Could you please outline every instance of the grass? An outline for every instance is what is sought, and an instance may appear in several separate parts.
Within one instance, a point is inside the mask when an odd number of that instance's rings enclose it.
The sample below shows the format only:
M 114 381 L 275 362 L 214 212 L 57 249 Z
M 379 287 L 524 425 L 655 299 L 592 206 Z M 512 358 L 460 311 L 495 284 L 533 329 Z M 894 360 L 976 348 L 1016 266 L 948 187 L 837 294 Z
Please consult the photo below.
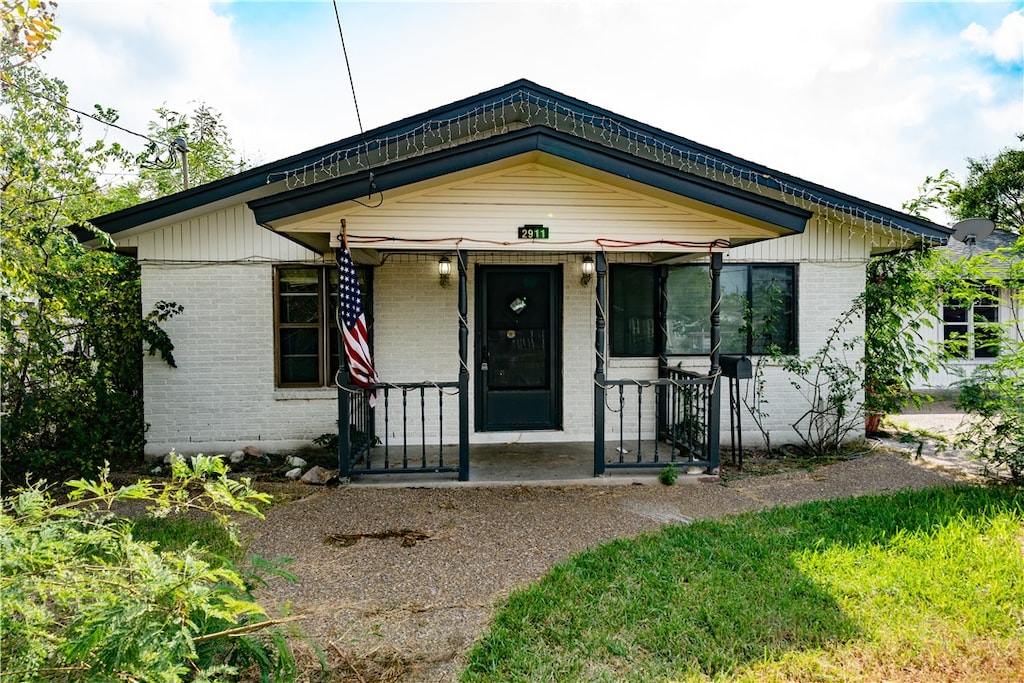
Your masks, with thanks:
M 137 540 L 155 542 L 162 551 L 177 552 L 185 550 L 194 544 L 201 549 L 206 559 L 217 565 L 221 565 L 225 561 L 232 563 L 238 563 L 244 555 L 244 548 L 233 543 L 227 530 L 213 518 L 191 515 L 184 516 L 156 517 L 146 515 L 137 517 L 132 523 L 132 535 Z
M 1024 680 L 1024 496 L 1019 488 L 959 487 L 814 503 L 739 516 L 728 520 L 667 527 L 658 533 L 610 543 L 558 565 L 539 583 L 512 594 L 497 615 L 490 630 L 471 652 L 463 681 L 585 680 L 589 681 L 820 680 Z

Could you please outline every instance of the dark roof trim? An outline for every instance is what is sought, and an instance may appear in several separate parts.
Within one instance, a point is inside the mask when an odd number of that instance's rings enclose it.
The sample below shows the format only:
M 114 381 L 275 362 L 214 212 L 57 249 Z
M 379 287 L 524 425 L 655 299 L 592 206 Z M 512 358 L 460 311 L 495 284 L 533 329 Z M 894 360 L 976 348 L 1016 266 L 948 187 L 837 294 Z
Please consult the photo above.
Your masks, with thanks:
M 374 179 L 377 188 L 382 192 L 533 151 L 539 151 L 712 205 L 777 226 L 791 233 L 802 232 L 811 212 L 773 200 L 753 195 L 697 177 L 679 174 L 659 164 L 543 127 L 531 127 L 395 163 L 375 170 Z M 363 196 L 368 192 L 366 174 L 355 174 L 248 202 L 259 224 L 265 224 Z
M 776 190 L 795 197 L 816 198 L 831 208 L 868 220 L 879 219 L 895 227 L 926 238 L 944 240 L 951 234 L 951 230 L 943 226 L 800 179 L 615 114 L 521 78 L 511 83 L 352 137 L 329 144 L 186 191 L 93 219 L 95 225 L 112 234 L 238 195 L 268 184 L 270 178 L 319 161 L 335 152 L 357 148 L 366 140 L 389 138 L 412 131 L 430 122 L 455 118 L 510 96 L 526 100 L 557 112 L 575 112 L 585 117 L 608 120 L 611 127 L 624 127 L 663 141 L 707 162 L 709 167 L 735 174 L 738 170 L 743 181 Z M 667 172 L 682 175 L 689 175 L 666 167 Z

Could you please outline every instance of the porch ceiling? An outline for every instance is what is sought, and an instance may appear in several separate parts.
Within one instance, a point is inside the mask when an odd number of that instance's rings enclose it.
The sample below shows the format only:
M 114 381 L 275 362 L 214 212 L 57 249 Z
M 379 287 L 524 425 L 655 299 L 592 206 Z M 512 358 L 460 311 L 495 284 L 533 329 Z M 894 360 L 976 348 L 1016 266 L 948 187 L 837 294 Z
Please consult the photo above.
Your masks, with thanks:
M 802 232 L 811 213 L 775 200 L 671 169 L 662 165 L 542 127 L 530 127 L 375 168 L 374 181 L 384 200 L 378 208 L 366 208 L 368 180 L 366 173 L 350 175 L 248 202 L 260 224 L 300 241 L 322 243 L 325 234 L 337 233 L 340 218 L 347 219 L 350 241 L 370 236 L 389 249 L 424 249 L 423 240 L 439 240 L 435 246 L 451 246 L 446 238 L 474 249 L 470 237 L 479 232 L 488 249 L 587 250 L 600 246 L 599 239 L 628 242 L 615 248 L 672 252 L 706 249 L 712 244 L 720 248 Z M 574 192 L 558 194 L 541 182 L 527 183 L 507 194 L 481 191 L 484 182 L 508 181 L 527 167 L 548 172 L 557 189 L 575 183 Z M 516 226 L 537 223 L 552 229 L 550 241 L 516 240 Z M 476 182 L 476 191 L 459 195 L 459 189 Z

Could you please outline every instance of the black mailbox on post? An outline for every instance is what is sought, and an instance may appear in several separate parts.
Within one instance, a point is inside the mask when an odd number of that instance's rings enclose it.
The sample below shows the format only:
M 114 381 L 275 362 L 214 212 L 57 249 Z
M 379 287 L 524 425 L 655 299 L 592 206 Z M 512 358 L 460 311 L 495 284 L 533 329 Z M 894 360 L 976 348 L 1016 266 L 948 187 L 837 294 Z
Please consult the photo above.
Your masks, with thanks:
M 739 355 L 720 355 L 720 364 L 722 375 L 729 378 L 742 379 L 747 379 L 752 378 L 752 365 L 751 361 L 748 357 Z

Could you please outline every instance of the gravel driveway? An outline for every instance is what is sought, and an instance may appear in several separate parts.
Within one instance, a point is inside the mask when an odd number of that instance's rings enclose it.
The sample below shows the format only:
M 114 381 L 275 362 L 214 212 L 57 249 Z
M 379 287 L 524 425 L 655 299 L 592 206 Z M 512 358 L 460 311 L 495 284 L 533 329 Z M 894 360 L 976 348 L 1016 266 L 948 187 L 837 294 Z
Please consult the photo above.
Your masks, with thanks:
M 638 485 L 613 484 L 422 488 L 325 488 L 295 502 L 271 508 L 265 521 L 245 521 L 244 528 L 252 537 L 251 551 L 267 558 L 292 556 L 291 571 L 299 577 L 297 584 L 276 580 L 259 596 L 263 605 L 291 604 L 293 612 L 308 616 L 298 624 L 327 655 L 337 681 L 455 681 L 473 641 L 483 633 L 498 601 L 512 590 L 539 578 L 554 564 L 576 552 L 612 539 L 658 529 L 663 524 L 718 517 L 782 504 L 950 484 L 955 476 L 911 462 L 904 456 L 884 452 L 814 470 L 740 479 L 729 483 L 691 483 L 669 487 L 654 483 Z

